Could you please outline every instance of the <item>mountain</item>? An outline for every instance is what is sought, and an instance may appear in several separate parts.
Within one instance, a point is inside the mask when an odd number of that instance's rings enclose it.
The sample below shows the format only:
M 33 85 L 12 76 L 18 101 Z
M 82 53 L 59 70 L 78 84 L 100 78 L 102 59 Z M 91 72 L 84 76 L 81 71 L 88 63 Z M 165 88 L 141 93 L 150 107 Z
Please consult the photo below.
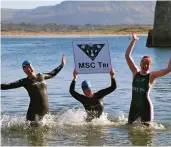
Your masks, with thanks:
M 111 25 L 112 24 L 153 24 L 154 20 L 155 1 L 65 1 L 61 3 L 54 6 L 44 6 L 33 9 L 26 10 L 24 9 L 18 10 L 20 9 L 8 9 L 2 8 L 1 11 L 1 22 L 4 23 L 33 23 L 42 24 L 47 23 L 70 24 L 84 25 L 85 24 L 99 24 L 103 25 L 107 24 Z

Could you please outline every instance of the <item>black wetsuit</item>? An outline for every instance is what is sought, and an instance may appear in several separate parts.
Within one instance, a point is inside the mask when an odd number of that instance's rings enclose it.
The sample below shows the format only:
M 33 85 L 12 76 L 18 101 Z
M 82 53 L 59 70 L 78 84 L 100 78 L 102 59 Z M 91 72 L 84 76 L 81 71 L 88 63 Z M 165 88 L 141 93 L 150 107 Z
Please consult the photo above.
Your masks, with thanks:
M 103 89 L 93 94 L 95 95 L 91 98 L 88 97 L 84 95 L 80 94 L 75 91 L 75 86 L 76 82 L 74 79 L 71 83 L 70 88 L 70 94 L 77 100 L 82 103 L 87 113 L 87 117 L 86 121 L 90 122 L 91 120 L 95 118 L 99 118 L 100 117 L 102 113 L 104 108 L 103 103 L 103 97 L 109 94 L 115 90 L 116 88 L 116 82 L 114 78 L 111 78 L 111 86 L 105 89 Z
M 132 87 L 132 99 L 129 114 L 128 123 L 131 124 L 135 121 L 136 121 L 137 118 L 141 118 L 141 122 L 149 122 L 151 121 L 153 116 L 152 112 L 153 112 L 152 104 L 149 98 L 149 88 L 150 90 L 149 81 L 150 73 L 146 75 L 141 75 L 138 71 L 133 80 Z
M 47 92 L 47 88 L 45 80 L 48 79 L 52 78 L 57 75 L 57 74 L 63 67 L 63 65 L 60 65 L 60 66 L 56 68 L 52 71 L 49 73 L 47 73 L 37 74 L 37 77 L 33 79 L 28 78 L 30 77 L 24 78 L 22 79 L 12 83 L 6 84 L 1 84 L 1 89 L 4 90 L 16 88 L 23 87 L 26 89 L 30 97 L 30 102 L 29 107 L 27 113 L 26 119 L 31 121 L 40 120 L 44 117 L 43 116 L 49 112 L 49 108 Z

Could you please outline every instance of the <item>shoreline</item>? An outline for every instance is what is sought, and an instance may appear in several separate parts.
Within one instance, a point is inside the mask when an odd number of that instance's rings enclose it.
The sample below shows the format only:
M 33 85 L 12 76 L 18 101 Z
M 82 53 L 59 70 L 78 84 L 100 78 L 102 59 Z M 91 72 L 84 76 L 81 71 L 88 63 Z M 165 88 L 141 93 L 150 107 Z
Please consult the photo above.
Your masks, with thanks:
M 53 33 L 47 32 L 49 33 L 43 33 L 39 32 L 41 33 L 24 32 L 1 32 L 1 37 L 33 37 L 37 38 L 38 37 L 45 37 L 49 38 L 54 37 L 95 37 L 110 36 L 108 37 L 117 36 L 131 36 L 131 33 L 127 33 L 123 32 L 119 33 L 96 33 L 92 32 L 90 33 L 86 32 L 74 33 L 66 33 L 58 32 L 54 33 L 53 31 Z M 146 36 L 149 34 L 145 33 L 141 33 L 137 32 L 138 36 Z

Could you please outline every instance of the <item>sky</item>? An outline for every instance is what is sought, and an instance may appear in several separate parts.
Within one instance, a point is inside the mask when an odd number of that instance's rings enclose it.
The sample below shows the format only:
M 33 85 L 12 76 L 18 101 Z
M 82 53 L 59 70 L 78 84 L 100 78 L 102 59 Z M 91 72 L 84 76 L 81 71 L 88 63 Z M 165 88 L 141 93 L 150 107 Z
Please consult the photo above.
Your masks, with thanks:
M 61 3 L 61 1 L 65 1 L 63 0 L 1 0 L 1 8 L 6 8 L 21 9 L 33 9 L 40 6 L 51 6 Z
M 5 8 L 20 9 L 32 9 L 36 8 L 40 6 L 53 6 L 57 4 L 59 4 L 63 1 L 82 1 L 80 0 L 0 0 L 1 2 L 1 8 Z M 114 0 L 99 0 L 102 1 L 116 1 Z M 120 1 L 129 1 L 129 0 L 118 0 Z M 140 1 L 138 0 L 130 0 L 132 1 Z M 92 0 L 84 0 L 87 1 L 94 1 Z M 140 0 L 143 1 L 150 1 L 148 0 Z M 98 0 L 93 0 L 96 1 L 100 1 Z M 156 1 L 154 0 L 149 0 L 152 1 Z M 115 0 L 117 1 L 119 1 L 117 0 Z

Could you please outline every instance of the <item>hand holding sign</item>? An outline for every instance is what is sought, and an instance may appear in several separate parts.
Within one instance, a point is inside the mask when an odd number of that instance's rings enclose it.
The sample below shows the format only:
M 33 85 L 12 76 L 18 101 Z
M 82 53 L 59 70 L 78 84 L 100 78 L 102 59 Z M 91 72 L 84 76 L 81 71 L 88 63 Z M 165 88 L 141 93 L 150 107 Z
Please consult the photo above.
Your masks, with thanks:
M 136 32 L 134 32 L 132 33 L 133 39 L 134 40 L 139 40 L 139 37 L 138 37 Z
M 111 79 L 112 78 L 113 78 L 115 73 L 113 67 L 110 72 Z

